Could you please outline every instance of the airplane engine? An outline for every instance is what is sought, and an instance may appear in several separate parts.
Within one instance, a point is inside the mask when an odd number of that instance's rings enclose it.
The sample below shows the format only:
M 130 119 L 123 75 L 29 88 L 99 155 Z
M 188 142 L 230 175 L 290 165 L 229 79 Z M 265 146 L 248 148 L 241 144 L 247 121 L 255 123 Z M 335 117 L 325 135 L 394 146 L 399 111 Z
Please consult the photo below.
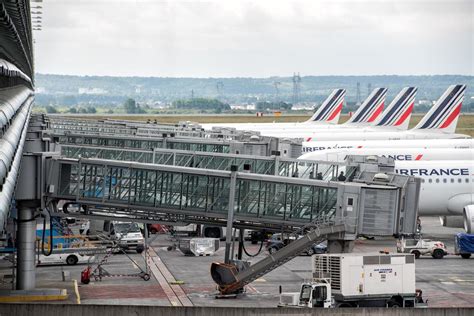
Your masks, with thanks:
M 464 227 L 467 233 L 472 234 L 474 233 L 474 205 L 468 205 L 463 208 L 464 219 Z
M 439 217 L 441 224 L 443 227 L 458 228 L 464 228 L 464 216 L 456 216 L 450 215 L 448 216 L 441 216 Z

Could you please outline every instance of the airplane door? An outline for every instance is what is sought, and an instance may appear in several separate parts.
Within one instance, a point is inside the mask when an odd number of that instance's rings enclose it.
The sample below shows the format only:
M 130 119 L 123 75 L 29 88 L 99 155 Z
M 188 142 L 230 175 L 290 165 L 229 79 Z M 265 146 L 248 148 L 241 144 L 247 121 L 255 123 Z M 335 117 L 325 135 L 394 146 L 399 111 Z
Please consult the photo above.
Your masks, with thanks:
M 345 217 L 349 217 L 354 216 L 356 209 L 358 201 L 358 196 L 355 194 L 346 194 L 345 199 L 345 206 L 344 213 L 343 213 Z

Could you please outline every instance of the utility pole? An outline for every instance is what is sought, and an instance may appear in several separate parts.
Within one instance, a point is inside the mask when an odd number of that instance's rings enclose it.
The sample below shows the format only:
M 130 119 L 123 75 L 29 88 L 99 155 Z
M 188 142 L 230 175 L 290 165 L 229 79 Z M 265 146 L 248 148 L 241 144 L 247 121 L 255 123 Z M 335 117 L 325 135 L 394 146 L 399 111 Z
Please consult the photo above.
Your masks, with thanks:
M 273 84 L 275 88 L 276 94 L 275 99 L 275 103 L 279 102 L 279 85 L 281 85 L 281 82 L 277 81 L 273 82 Z M 274 110 L 275 110 L 274 106 L 273 109 Z
M 368 86 L 367 96 L 369 96 L 372 90 L 372 84 L 370 83 L 368 83 L 368 84 L 367 88 Z
M 360 105 L 361 103 L 361 97 L 360 82 L 357 82 L 356 98 L 356 105 Z
M 223 97 L 223 91 L 224 85 L 222 81 L 218 81 L 216 84 L 217 98 L 219 98 Z
M 273 84 L 275 88 L 276 95 L 275 96 L 275 100 L 278 101 L 279 101 L 279 87 L 281 84 L 281 82 L 276 81 L 274 82 L 273 83 Z

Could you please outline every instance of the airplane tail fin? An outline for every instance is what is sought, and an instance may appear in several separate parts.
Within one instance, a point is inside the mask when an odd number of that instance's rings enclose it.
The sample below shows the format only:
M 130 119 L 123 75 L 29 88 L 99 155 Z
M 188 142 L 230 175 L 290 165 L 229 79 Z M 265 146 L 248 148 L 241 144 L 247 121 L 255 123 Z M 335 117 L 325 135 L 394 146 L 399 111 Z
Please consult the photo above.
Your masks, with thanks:
M 375 121 L 383 111 L 387 90 L 386 88 L 375 88 L 372 92 L 364 101 L 360 107 L 357 110 L 345 124 L 349 124 L 366 125 Z
M 417 125 L 412 130 L 424 130 L 439 131 L 445 133 L 454 133 L 456 129 L 458 120 L 462 105 L 466 88 L 466 85 L 453 85 L 449 87 Z
M 346 89 L 335 89 L 331 93 L 308 121 L 306 121 L 307 123 L 322 122 L 332 124 L 337 124 L 343 107 L 344 99 L 346 93 Z
M 394 127 L 399 130 L 407 130 L 413 109 L 416 95 L 417 91 L 417 87 L 404 87 L 401 91 L 394 99 L 383 113 L 378 121 L 374 126 L 387 126 Z

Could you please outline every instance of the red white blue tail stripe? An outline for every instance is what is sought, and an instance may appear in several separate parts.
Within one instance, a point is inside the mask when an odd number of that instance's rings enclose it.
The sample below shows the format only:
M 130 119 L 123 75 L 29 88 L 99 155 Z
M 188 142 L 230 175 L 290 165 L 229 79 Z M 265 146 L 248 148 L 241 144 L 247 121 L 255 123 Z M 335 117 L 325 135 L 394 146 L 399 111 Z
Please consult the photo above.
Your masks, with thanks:
M 390 104 L 383 114 L 376 126 L 399 126 L 408 121 L 411 115 L 414 105 L 417 89 L 416 87 L 404 87 L 401 91 L 394 99 Z
M 335 89 L 322 104 L 319 108 L 307 122 L 330 122 L 334 120 L 335 122 L 341 112 L 343 106 L 345 94 L 346 94 L 346 89 Z
M 460 113 L 464 96 L 466 85 L 451 85 L 445 92 L 425 116 L 414 129 L 434 129 L 449 130 L 454 132 L 456 123 Z
M 375 88 L 372 92 L 357 110 L 346 123 L 369 123 L 375 121 L 382 112 L 384 107 L 387 90 L 386 88 Z

